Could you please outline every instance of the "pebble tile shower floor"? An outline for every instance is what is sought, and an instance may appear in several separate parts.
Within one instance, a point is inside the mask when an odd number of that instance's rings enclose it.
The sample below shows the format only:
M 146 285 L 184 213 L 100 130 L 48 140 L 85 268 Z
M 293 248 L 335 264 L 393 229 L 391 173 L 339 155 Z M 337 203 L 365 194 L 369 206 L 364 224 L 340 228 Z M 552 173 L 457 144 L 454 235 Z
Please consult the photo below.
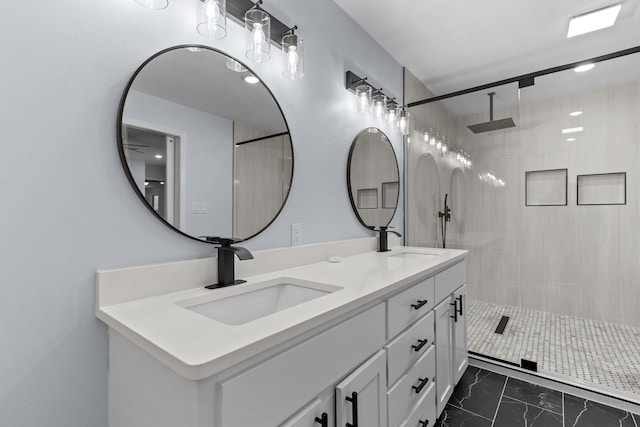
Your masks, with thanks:
M 597 384 L 640 395 L 640 329 L 633 327 L 545 312 L 495 304 L 469 299 L 467 303 L 468 307 L 468 329 L 469 351 L 519 364 L 522 358 L 537 362 L 539 371 L 556 373 Z M 495 330 L 502 316 L 510 317 L 503 334 L 496 334 Z

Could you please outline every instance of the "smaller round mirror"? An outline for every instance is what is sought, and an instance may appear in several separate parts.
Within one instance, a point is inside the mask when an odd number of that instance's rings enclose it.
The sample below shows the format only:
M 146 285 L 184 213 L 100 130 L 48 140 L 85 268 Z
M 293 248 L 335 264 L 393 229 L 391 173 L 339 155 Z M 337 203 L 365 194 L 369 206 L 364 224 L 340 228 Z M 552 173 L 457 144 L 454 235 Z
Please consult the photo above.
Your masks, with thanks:
M 396 211 L 399 195 L 399 170 L 395 152 L 388 138 L 379 128 L 368 128 L 358 133 L 351 146 L 348 162 L 347 178 L 350 200 L 353 208 L 361 224 L 368 228 L 378 229 L 389 225 Z

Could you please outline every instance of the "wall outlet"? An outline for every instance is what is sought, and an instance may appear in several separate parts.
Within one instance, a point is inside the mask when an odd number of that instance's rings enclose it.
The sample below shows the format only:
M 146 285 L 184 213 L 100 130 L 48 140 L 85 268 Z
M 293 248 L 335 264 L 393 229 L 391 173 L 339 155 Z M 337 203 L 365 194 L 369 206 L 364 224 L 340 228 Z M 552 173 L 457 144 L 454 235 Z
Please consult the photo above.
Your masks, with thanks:
M 298 246 L 300 245 L 301 237 L 301 223 L 292 223 L 291 226 L 291 246 Z

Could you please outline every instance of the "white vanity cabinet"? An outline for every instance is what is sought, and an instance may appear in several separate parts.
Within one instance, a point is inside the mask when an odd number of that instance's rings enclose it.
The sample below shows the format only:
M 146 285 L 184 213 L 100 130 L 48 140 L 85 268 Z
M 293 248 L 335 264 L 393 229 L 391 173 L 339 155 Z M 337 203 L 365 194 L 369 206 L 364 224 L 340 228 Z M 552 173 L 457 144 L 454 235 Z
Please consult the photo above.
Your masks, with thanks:
M 436 382 L 437 404 L 437 415 L 441 414 L 452 393 L 453 389 L 468 366 L 467 339 L 466 304 L 466 262 L 463 261 L 440 273 L 435 276 L 436 290 L 436 300 L 441 301 L 435 308 L 436 349 L 437 357 L 436 365 L 437 371 Z
M 460 262 L 422 274 L 418 272 L 406 286 L 384 293 L 313 328 L 302 332 L 275 346 L 264 341 L 264 351 L 200 380 L 188 380 L 149 354 L 143 345 L 137 345 L 110 328 L 109 427 L 326 427 L 413 427 L 434 425 L 455 384 L 467 366 L 466 345 L 466 264 L 463 258 Z M 241 330 L 229 328 L 229 333 Z
M 386 427 L 387 410 L 385 397 L 386 387 L 386 359 L 384 350 L 380 350 L 370 359 L 358 368 L 336 387 L 336 426 L 371 427 Z

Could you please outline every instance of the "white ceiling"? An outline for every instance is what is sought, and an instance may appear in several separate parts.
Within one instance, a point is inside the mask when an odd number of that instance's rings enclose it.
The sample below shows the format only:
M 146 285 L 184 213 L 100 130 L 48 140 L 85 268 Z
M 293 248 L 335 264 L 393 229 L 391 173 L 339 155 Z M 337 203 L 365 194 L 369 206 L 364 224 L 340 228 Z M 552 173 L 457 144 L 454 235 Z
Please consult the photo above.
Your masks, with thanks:
M 640 15 L 639 0 L 623 0 L 621 12 L 614 27 L 567 39 L 566 34 L 570 17 L 616 3 L 616 0 L 470 0 L 464 1 L 434 0 L 335 0 L 347 13 L 399 62 L 426 84 L 434 94 L 440 95 L 602 55 L 640 45 Z M 638 79 L 639 67 L 624 67 L 615 72 L 622 80 Z M 451 102 L 447 105 L 459 114 L 471 112 L 462 105 Z M 488 101 L 483 96 L 481 105 L 488 109 Z M 631 58 L 640 65 L 640 53 Z M 558 83 L 556 89 L 565 87 Z

